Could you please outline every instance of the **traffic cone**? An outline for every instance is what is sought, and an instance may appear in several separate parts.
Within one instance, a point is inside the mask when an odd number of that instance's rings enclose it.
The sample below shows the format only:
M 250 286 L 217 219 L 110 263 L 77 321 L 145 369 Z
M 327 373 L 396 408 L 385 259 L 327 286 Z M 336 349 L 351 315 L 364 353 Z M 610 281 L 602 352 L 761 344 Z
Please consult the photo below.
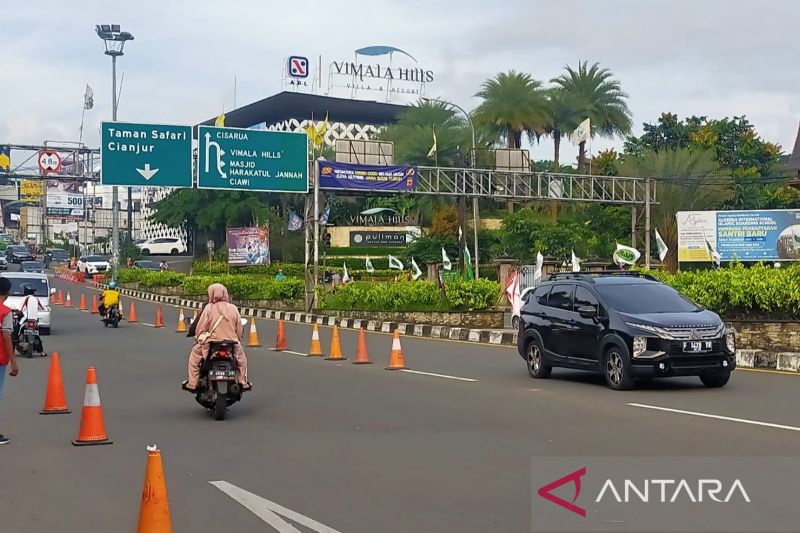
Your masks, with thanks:
M 359 332 L 358 346 L 356 356 L 352 364 L 372 364 L 372 361 L 369 360 L 368 350 L 367 349 L 365 332 L 363 326 Z
M 80 446 L 111 444 L 113 443 L 108 439 L 105 428 L 95 368 L 90 366 L 87 371 L 87 379 L 79 433 L 77 439 L 72 441 L 73 445 Z
M 56 304 L 57 305 L 64 305 L 63 293 L 62 290 L 59 289 L 58 294 L 58 298 Z
M 55 294 L 51 294 L 50 297 L 50 304 L 52 305 L 56 305 L 56 296 Z
M 255 321 L 255 318 L 253 318 L 251 323 L 249 332 L 248 339 L 247 347 L 261 347 L 260 342 L 258 336 L 257 329 Z
M 285 332 L 285 328 L 283 319 L 278 320 L 277 340 L 273 351 L 282 351 L 287 349 L 287 345 Z
M 396 370 L 405 369 L 404 358 L 400 342 L 399 331 L 395 330 L 394 332 L 391 351 L 389 367 L 385 368 L 388 370 Z
M 187 327 L 186 325 L 184 312 L 182 308 L 181 307 L 179 314 L 178 322 L 176 330 L 177 333 L 186 333 L 187 331 Z
M 172 529 L 168 498 L 164 473 L 160 450 L 155 446 L 147 447 L 148 457 L 137 529 L 137 533 L 171 533 Z
M 64 303 L 64 307 L 67 308 L 72 308 L 72 303 L 71 296 L 69 292 L 67 292 L 66 299 Z
M 313 327 L 311 343 L 309 351 L 307 356 L 322 356 L 321 345 L 319 335 L 318 325 L 314 323 Z
M 99 309 L 98 305 L 97 296 L 93 295 L 92 299 L 92 303 L 91 314 L 99 314 Z
M 129 322 L 127 323 L 134 323 L 138 322 L 138 320 L 136 312 L 135 303 L 132 301 L 131 303 L 129 316 L 127 321 Z
M 79 304 L 79 310 L 84 311 L 88 311 L 85 294 L 82 293 L 81 296 Z
M 158 305 L 156 311 L 156 319 L 154 327 L 157 328 L 162 328 L 164 327 L 163 316 L 161 305 Z
M 43 410 L 39 414 L 66 414 L 72 412 L 68 409 L 65 394 L 59 356 L 58 352 L 53 352 L 51 356 L 49 375 L 45 401 Z
M 335 361 L 347 360 L 342 355 L 339 331 L 338 326 L 334 325 L 333 330 L 330 351 L 330 355 L 324 359 Z

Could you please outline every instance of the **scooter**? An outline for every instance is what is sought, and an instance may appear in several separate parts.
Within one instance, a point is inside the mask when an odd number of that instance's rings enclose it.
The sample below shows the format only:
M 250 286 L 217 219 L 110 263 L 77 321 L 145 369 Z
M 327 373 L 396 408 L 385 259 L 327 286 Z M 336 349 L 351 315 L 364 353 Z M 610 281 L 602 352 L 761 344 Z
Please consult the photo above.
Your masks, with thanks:
M 118 328 L 119 323 L 122 318 L 120 312 L 118 304 L 114 304 L 108 308 L 105 315 L 102 319 L 102 321 L 105 327 L 109 327 L 109 325 L 114 328 Z
M 17 330 L 16 339 L 14 343 L 14 348 L 20 356 L 32 358 L 36 352 L 43 357 L 47 355 L 44 351 L 40 336 L 39 330 L 38 321 L 34 319 L 29 319 L 20 324 L 23 314 L 16 310 L 14 313 L 15 326 Z

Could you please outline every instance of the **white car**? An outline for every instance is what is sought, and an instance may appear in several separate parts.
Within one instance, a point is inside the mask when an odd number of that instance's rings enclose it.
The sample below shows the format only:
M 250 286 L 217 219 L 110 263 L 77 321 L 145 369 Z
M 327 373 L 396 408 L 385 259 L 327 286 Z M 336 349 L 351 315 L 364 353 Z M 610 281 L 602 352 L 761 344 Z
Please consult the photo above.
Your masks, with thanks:
M 97 274 L 103 274 L 110 269 L 110 264 L 105 257 L 97 255 L 81 256 L 77 263 L 77 270 L 88 275 Z
M 33 286 L 35 290 L 34 295 L 39 301 L 44 310 L 38 310 L 40 335 L 49 335 L 51 330 L 51 309 L 49 301 L 49 296 L 56 291 L 50 288 L 48 279 L 46 275 L 42 274 L 19 272 L 4 272 L 3 277 L 7 278 L 11 283 L 11 289 L 8 297 L 5 303 L 10 309 L 20 309 L 24 296 L 24 291 L 23 286 L 27 284 Z
M 136 245 L 142 253 L 144 255 L 176 255 L 188 252 L 186 244 L 180 239 L 163 237 L 165 238 L 156 238 L 150 239 Z

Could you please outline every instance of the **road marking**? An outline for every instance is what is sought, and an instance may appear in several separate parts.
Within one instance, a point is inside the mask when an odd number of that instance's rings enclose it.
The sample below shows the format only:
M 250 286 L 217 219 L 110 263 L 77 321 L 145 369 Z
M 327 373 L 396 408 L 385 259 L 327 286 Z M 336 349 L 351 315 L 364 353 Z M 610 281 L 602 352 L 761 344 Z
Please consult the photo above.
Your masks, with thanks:
M 308 356 L 306 355 L 308 354 L 299 352 L 288 350 L 280 350 L 282 351 L 291 354 L 301 356 Z M 273 351 L 275 351 L 274 349 Z
M 150 327 L 156 328 L 155 327 L 155 325 L 153 324 L 141 322 L 139 323 L 145 326 Z
M 423 375 L 461 381 L 470 382 L 477 382 L 477 379 L 468 378 L 456 376 L 420 371 L 408 369 L 401 369 L 400 371 L 408 373 Z
M 300 533 L 299 530 L 283 519 L 283 517 L 318 533 L 341 533 L 306 516 L 242 489 L 225 481 L 208 482 L 249 510 L 278 532 L 283 533 Z
M 688 415 L 727 421 L 741 423 L 745 424 L 800 432 L 800 427 L 786 425 L 759 421 L 725 416 L 698 412 L 662 407 L 650 405 L 634 403 L 628 403 L 625 405 L 641 408 Z

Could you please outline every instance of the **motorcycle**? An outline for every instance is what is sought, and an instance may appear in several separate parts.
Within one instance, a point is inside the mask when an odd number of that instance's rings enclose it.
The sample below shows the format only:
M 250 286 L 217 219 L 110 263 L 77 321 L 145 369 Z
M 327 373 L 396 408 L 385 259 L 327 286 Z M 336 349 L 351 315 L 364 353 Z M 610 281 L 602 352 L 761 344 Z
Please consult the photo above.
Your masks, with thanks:
M 237 366 L 234 354 L 238 341 L 233 340 L 209 341 L 209 352 L 200 368 L 200 380 L 195 395 L 196 401 L 213 415 L 214 419 L 219 421 L 224 419 L 228 408 L 235 403 L 241 400 L 244 391 L 236 379 L 236 370 Z M 242 319 L 243 326 L 247 323 L 247 319 Z M 182 388 L 187 391 L 185 383 Z
M 118 328 L 119 323 L 121 319 L 121 316 L 118 304 L 112 304 L 106 311 L 105 316 L 101 319 L 105 327 L 109 327 L 110 324 L 114 328 Z
M 15 325 L 17 332 L 15 336 L 14 348 L 20 356 L 31 358 L 38 352 L 43 358 L 45 355 L 39 332 L 38 320 L 28 319 L 21 323 L 20 322 L 23 316 L 21 312 L 17 311 L 14 313 Z

